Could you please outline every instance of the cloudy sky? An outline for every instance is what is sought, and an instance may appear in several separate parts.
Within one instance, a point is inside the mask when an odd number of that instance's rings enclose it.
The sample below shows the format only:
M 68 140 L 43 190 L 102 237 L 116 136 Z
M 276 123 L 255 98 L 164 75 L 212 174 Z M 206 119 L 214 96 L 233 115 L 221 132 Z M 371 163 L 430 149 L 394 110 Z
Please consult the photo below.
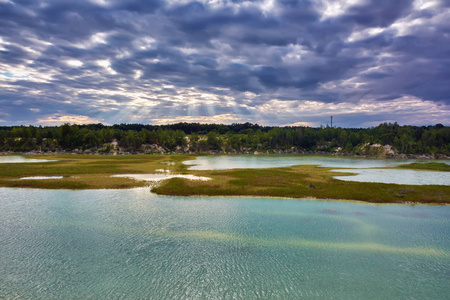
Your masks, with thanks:
M 402 125 L 450 124 L 450 1 L 444 0 L 205 0 L 0 0 L 0 125 L 59 125 L 63 123 L 129 123 L 162 124 L 182 122 L 222 123 L 226 124 L 248 122 L 264 125 L 302 125 L 315 127 L 328 124 L 332 114 L 334 125 L 344 127 L 362 127 L 375 126 L 383 122 L 397 122 Z

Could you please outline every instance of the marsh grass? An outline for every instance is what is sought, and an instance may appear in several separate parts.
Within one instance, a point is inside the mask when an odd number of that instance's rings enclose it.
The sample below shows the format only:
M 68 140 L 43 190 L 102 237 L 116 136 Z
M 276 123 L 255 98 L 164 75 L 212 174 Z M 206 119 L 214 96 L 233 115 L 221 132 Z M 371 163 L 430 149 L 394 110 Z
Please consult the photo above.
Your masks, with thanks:
M 377 183 L 366 183 L 336 180 L 331 177 L 337 175 L 329 168 L 324 168 L 313 166 L 295 166 L 284 168 L 211 171 L 198 172 L 198 176 L 207 176 L 214 179 L 209 181 L 190 181 L 180 178 L 173 178 L 154 188 L 153 191 L 160 194 L 186 196 L 200 195 L 261 196 L 300 198 L 341 199 L 355 200 L 379 203 L 397 203 L 410 202 L 433 203 L 450 203 L 450 186 L 413 186 Z M 352 173 L 339 173 L 339 175 L 349 175 Z
M 59 189 L 88 189 L 111 188 L 130 188 L 135 187 L 148 186 L 148 183 L 128 178 L 123 178 L 111 177 L 111 175 L 128 173 L 135 174 L 155 173 L 155 169 L 166 169 L 173 173 L 185 172 L 186 168 L 181 162 L 186 159 L 190 159 L 190 156 L 184 155 L 173 156 L 151 155 L 118 156 L 108 155 L 56 155 L 51 157 L 56 162 L 36 163 L 0 164 L 0 186 L 7 187 L 21 187 L 36 188 Z M 21 177 L 31 177 L 34 176 L 63 176 L 63 179 L 27 180 L 20 180 Z M 48 156 L 39 156 L 36 155 L 28 157 L 48 159 Z M 163 164 L 169 160 L 173 163 L 170 164 Z
M 366 183 L 336 180 L 333 176 L 353 175 L 350 173 L 333 173 L 330 168 L 319 167 L 312 165 L 302 165 L 282 168 L 262 169 L 202 170 L 188 170 L 189 166 L 182 164 L 182 161 L 193 159 L 192 155 L 133 155 L 128 156 L 96 155 L 69 155 L 41 156 L 29 156 L 35 158 L 53 159 L 58 161 L 42 163 L 0 164 L 0 187 L 12 187 L 58 189 L 76 189 L 127 188 L 149 186 L 148 182 L 122 177 L 110 177 L 114 174 L 155 174 L 157 169 L 169 170 L 172 174 L 191 174 L 199 176 L 211 177 L 210 181 L 193 181 L 181 178 L 173 178 L 162 182 L 152 190 L 158 194 L 186 196 L 198 195 L 223 196 L 263 196 L 301 198 L 340 199 L 356 200 L 380 203 L 399 203 L 410 202 L 433 203 L 450 203 L 450 186 L 413 186 L 377 183 Z M 22 177 L 32 176 L 63 176 L 63 179 L 33 180 L 18 180 Z M 418 164 L 430 168 L 445 168 L 441 163 Z M 419 168 L 413 164 L 412 168 Z
M 433 162 L 430 162 L 426 163 L 413 163 L 396 167 L 397 168 L 405 169 L 420 170 L 440 171 L 443 171 L 450 172 L 450 165 L 443 163 Z

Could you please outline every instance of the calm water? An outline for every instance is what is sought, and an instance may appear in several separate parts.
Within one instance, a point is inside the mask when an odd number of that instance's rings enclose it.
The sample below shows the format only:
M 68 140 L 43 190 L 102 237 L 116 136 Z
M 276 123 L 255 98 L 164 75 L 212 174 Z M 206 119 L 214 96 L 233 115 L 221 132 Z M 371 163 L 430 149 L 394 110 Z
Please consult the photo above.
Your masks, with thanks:
M 334 178 L 347 181 L 368 182 L 391 183 L 395 184 L 416 185 L 450 185 L 450 172 L 444 172 L 422 171 L 402 169 L 339 169 L 333 171 L 338 172 L 345 172 L 358 173 L 354 176 L 334 176 Z
M 28 158 L 21 156 L 1 156 L 0 154 L 0 163 L 39 163 L 55 161 L 55 160 L 38 159 L 34 159 Z
M 351 202 L 243 198 L 169 197 L 153 195 L 148 188 L 126 190 L 99 190 L 79 191 L 0 188 L 0 299 L 310 299 L 447 299 L 450 294 L 450 206 L 373 205 Z
M 400 184 L 421 185 L 450 185 L 450 172 L 441 172 L 391 169 L 374 169 L 377 168 L 386 168 L 416 162 L 430 162 L 430 160 L 408 160 L 386 159 L 377 159 L 334 157 L 327 157 L 303 155 L 236 155 L 234 156 L 213 156 L 199 157 L 194 160 L 183 162 L 188 165 L 191 165 L 190 169 L 195 170 L 201 170 L 245 168 L 267 168 L 284 167 L 296 165 L 318 165 L 322 167 L 339 168 L 352 168 L 347 170 L 334 170 L 340 172 L 346 172 L 359 173 L 354 176 L 335 176 L 334 179 L 363 182 L 374 182 Z M 433 162 L 442 162 L 450 165 L 449 160 L 433 160 Z
M 196 170 L 209 170 L 214 169 L 219 170 L 223 169 L 244 168 L 265 168 L 284 167 L 296 165 L 318 165 L 323 167 L 340 168 L 364 168 L 387 167 L 394 167 L 402 164 L 406 164 L 416 162 L 416 160 L 373 159 L 352 158 L 340 157 L 332 157 L 305 155 L 219 155 L 217 156 L 208 156 L 198 157 L 194 160 L 187 161 L 183 162 L 188 165 L 192 165 L 189 169 Z

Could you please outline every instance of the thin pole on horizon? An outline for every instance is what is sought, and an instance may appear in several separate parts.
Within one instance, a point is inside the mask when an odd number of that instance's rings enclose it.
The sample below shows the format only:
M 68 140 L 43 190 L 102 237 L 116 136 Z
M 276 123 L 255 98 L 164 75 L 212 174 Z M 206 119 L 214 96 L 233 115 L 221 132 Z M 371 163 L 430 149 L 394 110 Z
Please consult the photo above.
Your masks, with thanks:
M 333 126 L 333 116 L 331 116 L 331 129 Z

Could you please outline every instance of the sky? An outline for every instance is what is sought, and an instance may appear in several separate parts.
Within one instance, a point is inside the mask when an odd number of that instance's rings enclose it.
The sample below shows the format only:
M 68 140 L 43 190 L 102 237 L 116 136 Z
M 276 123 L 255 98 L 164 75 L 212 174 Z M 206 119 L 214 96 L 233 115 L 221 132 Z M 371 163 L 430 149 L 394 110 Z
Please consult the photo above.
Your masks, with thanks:
M 0 0 L 0 126 L 21 125 L 49 125 L 100 123 L 109 125 L 122 123 L 167 124 L 182 122 L 216 123 L 227 124 L 247 122 L 270 126 L 326 126 L 333 115 L 333 125 L 339 127 L 372 127 L 384 122 L 397 122 L 401 125 L 450 125 L 450 0 L 255 0 L 251 1 L 231 0 L 76 0 Z

